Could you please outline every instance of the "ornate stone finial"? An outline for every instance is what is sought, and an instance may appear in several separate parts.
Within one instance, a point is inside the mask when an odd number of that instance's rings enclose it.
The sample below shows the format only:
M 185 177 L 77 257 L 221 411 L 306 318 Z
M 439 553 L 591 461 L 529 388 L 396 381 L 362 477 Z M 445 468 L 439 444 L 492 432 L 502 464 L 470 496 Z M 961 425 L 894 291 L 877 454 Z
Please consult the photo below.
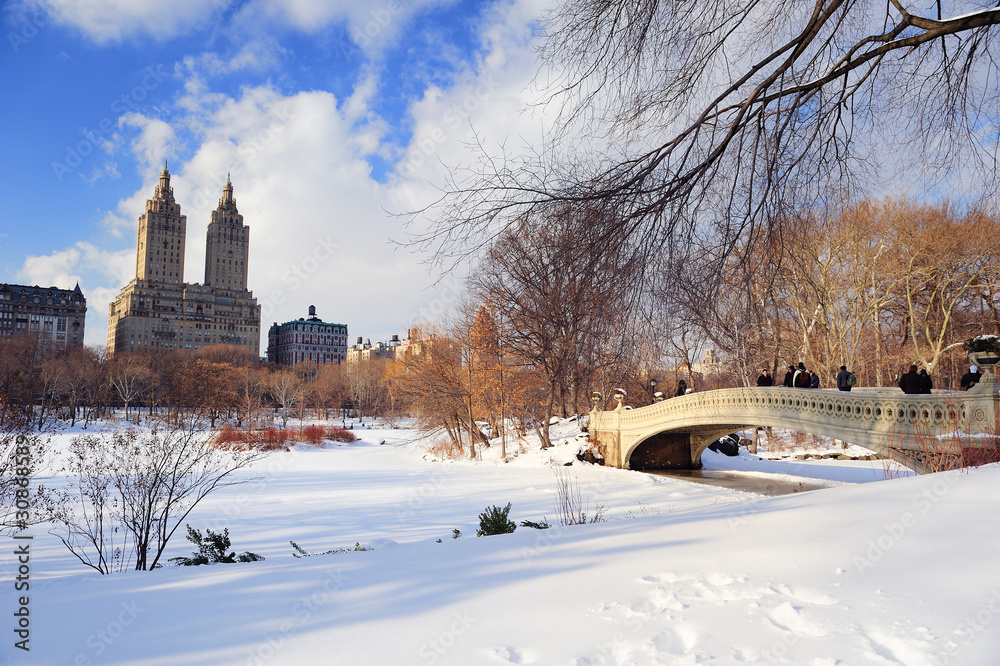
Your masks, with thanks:
M 163 168 L 163 172 L 168 173 L 169 173 L 168 167 L 168 163 L 166 159 L 164 159 Z
M 231 181 L 230 172 L 227 172 L 227 185 L 231 185 Z

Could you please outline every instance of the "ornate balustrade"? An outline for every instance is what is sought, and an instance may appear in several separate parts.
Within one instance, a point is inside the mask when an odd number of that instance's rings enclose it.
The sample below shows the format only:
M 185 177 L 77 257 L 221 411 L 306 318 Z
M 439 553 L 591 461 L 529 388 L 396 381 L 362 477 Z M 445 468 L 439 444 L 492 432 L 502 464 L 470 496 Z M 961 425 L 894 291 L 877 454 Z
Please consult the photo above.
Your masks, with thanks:
M 972 435 L 998 432 L 997 419 L 1000 414 L 996 384 L 985 382 L 969 392 L 938 392 L 928 395 L 907 395 L 896 389 L 857 389 L 851 391 L 796 389 L 780 387 L 724 389 L 691 394 L 635 409 L 595 410 L 590 414 L 589 429 L 591 437 L 603 446 L 606 464 L 622 467 L 699 467 L 702 450 L 721 435 L 754 426 L 781 427 L 847 441 L 872 450 L 884 457 L 892 457 L 923 473 L 925 458 L 938 446 L 952 446 L 939 437 L 958 432 Z

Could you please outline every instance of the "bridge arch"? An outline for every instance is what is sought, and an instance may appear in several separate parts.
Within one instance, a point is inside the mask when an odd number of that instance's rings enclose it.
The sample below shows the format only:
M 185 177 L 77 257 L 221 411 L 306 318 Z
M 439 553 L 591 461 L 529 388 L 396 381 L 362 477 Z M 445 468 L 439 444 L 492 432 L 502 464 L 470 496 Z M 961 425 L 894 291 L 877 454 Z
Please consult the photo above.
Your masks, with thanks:
M 894 458 L 920 471 L 928 443 L 938 436 L 959 430 L 969 433 L 997 432 L 998 403 L 997 384 L 984 382 L 970 392 L 940 392 L 929 395 L 907 395 L 896 389 L 864 389 L 847 392 L 776 387 L 729 389 L 691 394 L 633 410 L 593 411 L 590 416 L 590 436 L 605 448 L 605 464 L 621 467 L 698 467 L 703 450 L 721 435 L 751 427 L 772 426 L 834 438 L 860 445 L 886 457 Z

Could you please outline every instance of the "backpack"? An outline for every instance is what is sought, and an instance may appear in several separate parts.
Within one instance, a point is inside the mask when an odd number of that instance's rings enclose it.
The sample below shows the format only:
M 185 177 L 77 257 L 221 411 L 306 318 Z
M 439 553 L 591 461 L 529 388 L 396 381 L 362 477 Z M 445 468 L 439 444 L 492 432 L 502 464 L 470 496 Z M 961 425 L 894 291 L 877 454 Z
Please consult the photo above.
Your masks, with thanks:
M 857 384 L 857 378 L 853 372 L 849 372 L 846 381 L 846 385 L 852 387 Z

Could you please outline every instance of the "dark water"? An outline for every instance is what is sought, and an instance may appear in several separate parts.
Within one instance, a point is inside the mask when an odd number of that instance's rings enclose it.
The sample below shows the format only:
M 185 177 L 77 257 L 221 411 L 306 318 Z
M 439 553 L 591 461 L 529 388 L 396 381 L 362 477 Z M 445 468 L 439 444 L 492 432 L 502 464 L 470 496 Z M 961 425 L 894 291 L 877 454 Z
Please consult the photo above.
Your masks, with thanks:
M 699 470 L 645 470 L 650 474 L 674 478 L 691 482 L 723 487 L 746 492 L 751 492 L 768 496 L 777 496 L 826 488 L 827 486 L 808 480 L 797 481 L 793 480 L 780 480 L 748 475 L 735 471 L 703 469 Z

